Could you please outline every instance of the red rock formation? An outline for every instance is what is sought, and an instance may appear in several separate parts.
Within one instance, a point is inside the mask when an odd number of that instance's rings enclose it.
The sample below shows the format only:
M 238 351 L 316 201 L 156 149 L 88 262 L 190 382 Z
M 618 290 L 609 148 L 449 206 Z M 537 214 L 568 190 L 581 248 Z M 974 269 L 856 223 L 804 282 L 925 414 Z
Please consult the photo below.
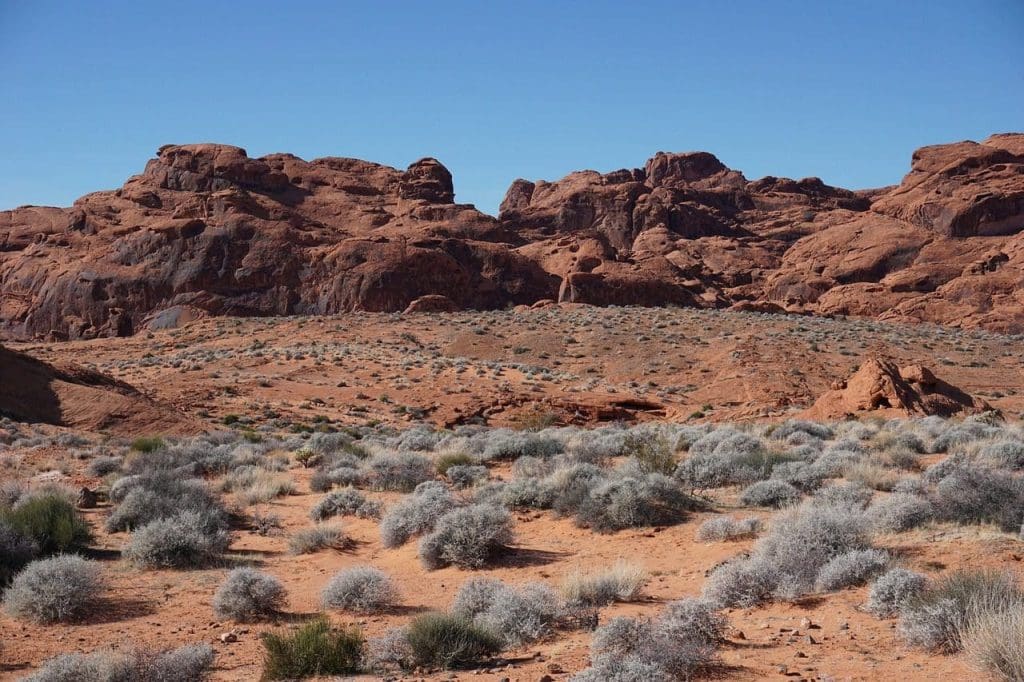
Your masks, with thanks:
M 426 295 L 413 300 L 404 311 L 406 313 L 423 313 L 454 312 L 458 310 L 456 304 L 447 297 L 439 295 Z
M 88 430 L 135 436 L 142 434 L 191 434 L 202 431 L 202 425 L 170 407 L 150 400 L 130 385 L 100 373 L 72 365 L 56 367 L 0 346 L 0 414 L 20 421 L 39 422 Z
M 813 419 L 826 420 L 839 419 L 868 412 L 876 412 L 898 416 L 938 415 L 947 417 L 958 414 L 971 414 L 992 410 L 991 406 L 984 401 L 969 395 L 960 389 L 936 378 L 931 371 L 920 365 L 899 368 L 890 359 L 872 358 L 865 362 L 851 377 L 820 397 L 802 416 Z
M 510 248 L 511 236 L 493 219 L 470 206 L 454 204 L 450 173 L 434 159 L 418 160 L 406 172 L 354 159 L 326 158 L 307 162 L 285 153 L 251 160 L 242 149 L 221 145 L 163 146 L 141 175 L 130 178 L 120 190 L 88 194 L 69 209 L 24 208 L 0 213 L 0 316 L 11 335 L 71 338 L 132 334 L 146 324 L 164 328 L 203 315 L 260 315 L 333 312 L 356 309 L 376 311 L 402 310 L 416 298 L 433 294 L 446 296 L 460 307 L 489 308 L 555 297 L 559 280 Z
M 1024 134 L 919 149 L 901 185 L 860 193 L 828 186 L 818 179 L 763 178 L 752 182 L 705 152 L 654 155 L 642 169 L 574 173 L 556 182 L 515 180 L 496 219 L 456 203 L 451 174 L 435 159 L 421 159 L 404 171 L 354 159 L 326 158 L 308 162 L 284 153 L 251 160 L 242 149 L 223 145 L 167 146 L 119 190 L 86 195 L 68 209 L 25 207 L 0 213 L 0 327 L 8 336 L 73 338 L 131 334 L 144 327 L 166 328 L 206 315 L 257 315 L 404 310 L 422 296 L 445 296 L 456 309 L 504 307 L 546 299 L 593 304 L 680 305 L 859 316 L 1024 332 Z

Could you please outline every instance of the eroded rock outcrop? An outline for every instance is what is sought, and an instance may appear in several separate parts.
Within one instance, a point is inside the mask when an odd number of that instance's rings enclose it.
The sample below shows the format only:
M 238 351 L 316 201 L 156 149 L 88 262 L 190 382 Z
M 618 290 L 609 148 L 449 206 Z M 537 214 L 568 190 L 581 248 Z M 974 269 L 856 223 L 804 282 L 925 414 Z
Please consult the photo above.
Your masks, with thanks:
M 919 365 L 901 367 L 887 358 L 870 358 L 852 376 L 821 396 L 803 415 L 808 418 L 824 420 L 838 419 L 870 412 L 902 416 L 940 415 L 946 417 L 961 414 L 975 414 L 993 410 L 989 404 L 938 378 L 929 369 Z
M 709 153 L 656 154 L 640 168 L 604 173 L 581 171 L 554 182 L 518 180 L 511 185 L 497 219 L 456 201 L 452 176 L 437 159 L 420 159 L 404 171 L 360 160 L 332 157 L 306 161 L 284 153 L 253 159 L 238 147 L 213 144 L 167 145 L 119 190 L 87 194 L 68 209 L 29 207 L 0 212 L 0 332 L 10 337 L 86 338 L 173 327 L 207 315 L 267 315 L 404 310 L 423 297 L 444 297 L 454 309 L 487 309 L 547 300 L 604 305 L 677 305 L 859 316 L 1024 332 L 1024 135 L 1008 133 L 983 140 L 927 147 L 915 153 L 910 174 L 896 187 L 857 192 L 829 186 L 816 177 L 799 180 L 771 177 L 750 181 Z
M 149 399 L 133 387 L 104 374 L 73 365 L 53 366 L 24 354 L 0 346 L 0 415 L 20 421 L 35 422 L 122 435 L 155 434 L 189 434 L 201 432 L 202 425 L 171 407 Z
M 1024 229 L 1024 187 L 1021 182 L 1024 172 L 1024 143 L 1019 135 L 995 135 L 978 144 L 970 142 L 925 147 L 914 152 L 911 172 L 906 176 L 900 186 L 875 203 L 876 210 L 898 217 L 949 237 L 993 236 L 1015 234 Z
M 338 312 L 347 310 L 400 311 L 422 295 L 444 295 L 461 308 L 491 308 L 555 297 L 560 279 L 516 252 L 498 221 L 454 200 L 450 173 L 435 159 L 418 160 L 405 171 L 353 159 L 327 158 L 307 162 L 284 153 L 251 160 L 241 148 L 205 144 L 163 147 L 141 175 L 130 178 L 120 190 L 88 194 L 69 209 L 24 208 L 0 213 L 0 318 L 11 336 L 74 338 L 131 334 L 142 328 L 166 328 L 206 315 L 271 315 Z
M 502 205 L 501 222 L 531 239 L 531 252 L 562 279 L 561 300 L 599 304 L 674 304 L 869 317 L 901 321 L 923 321 L 1013 332 L 1024 332 L 1024 134 L 995 135 L 980 143 L 966 142 L 924 148 L 915 153 L 912 170 L 899 186 L 856 192 L 828 186 L 816 177 L 796 180 L 770 177 L 749 181 L 707 153 L 657 154 L 640 170 L 623 170 L 603 175 L 584 170 L 554 183 L 515 181 Z

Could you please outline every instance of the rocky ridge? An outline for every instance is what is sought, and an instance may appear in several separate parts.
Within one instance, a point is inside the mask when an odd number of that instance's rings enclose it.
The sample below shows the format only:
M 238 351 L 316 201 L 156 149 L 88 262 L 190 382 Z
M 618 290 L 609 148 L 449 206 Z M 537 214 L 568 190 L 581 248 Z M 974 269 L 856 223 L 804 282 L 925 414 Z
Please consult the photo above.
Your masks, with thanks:
M 206 315 L 256 316 L 371 311 L 491 309 L 549 300 L 600 305 L 672 305 L 866 317 L 1024 332 L 1024 134 L 1003 134 L 984 140 L 926 147 L 914 153 L 911 170 L 898 186 L 861 192 L 832 187 L 815 178 L 749 180 L 708 153 L 656 154 L 641 168 L 604 173 L 581 171 L 554 182 L 517 180 L 510 186 L 497 219 L 456 201 L 452 174 L 436 159 L 420 159 L 404 171 L 364 161 L 332 157 L 306 161 L 285 153 L 251 159 L 242 148 L 213 144 L 169 145 L 118 190 L 87 194 L 69 208 L 26 207 L 0 212 L 0 327 L 5 337 L 70 339 L 131 335 L 141 330 L 174 327 Z

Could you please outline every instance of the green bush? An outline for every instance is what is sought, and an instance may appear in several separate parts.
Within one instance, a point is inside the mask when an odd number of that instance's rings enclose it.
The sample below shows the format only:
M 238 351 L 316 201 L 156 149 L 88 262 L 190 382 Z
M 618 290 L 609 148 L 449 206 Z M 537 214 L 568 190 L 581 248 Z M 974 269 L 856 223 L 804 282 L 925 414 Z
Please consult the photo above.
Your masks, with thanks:
M 365 639 L 360 630 L 355 627 L 333 630 L 326 618 L 320 617 L 291 632 L 274 633 L 270 632 L 262 634 L 264 653 L 264 667 L 261 680 L 287 680 L 318 676 L 347 675 L 359 672 L 364 655 Z
M 435 462 L 436 469 L 439 474 L 443 476 L 447 474 L 448 469 L 454 466 L 475 464 L 475 459 L 468 454 L 463 452 L 452 452 L 441 455 Z
M 303 448 L 294 453 L 294 459 L 304 467 L 302 468 L 308 468 L 316 466 L 322 461 L 323 455 L 311 449 Z
M 416 665 L 449 669 L 471 667 L 501 651 L 501 638 L 491 631 L 476 625 L 467 618 L 440 613 L 428 613 L 417 617 L 409 625 L 406 636 Z
M 630 433 L 625 439 L 623 445 L 623 453 L 635 457 L 643 473 L 658 473 L 666 475 L 672 474 L 677 465 L 676 457 L 668 440 L 662 435 L 655 433 L 644 433 L 640 434 Z
M 69 551 L 87 544 L 91 538 L 89 527 L 71 501 L 59 493 L 47 492 L 31 495 L 24 499 L 13 509 L 0 513 L 0 520 L 5 521 L 10 528 L 35 541 L 42 555 Z
M 138 452 L 147 453 L 151 453 L 161 449 L 165 446 L 163 439 L 158 436 L 146 436 L 137 438 L 132 442 L 131 449 Z

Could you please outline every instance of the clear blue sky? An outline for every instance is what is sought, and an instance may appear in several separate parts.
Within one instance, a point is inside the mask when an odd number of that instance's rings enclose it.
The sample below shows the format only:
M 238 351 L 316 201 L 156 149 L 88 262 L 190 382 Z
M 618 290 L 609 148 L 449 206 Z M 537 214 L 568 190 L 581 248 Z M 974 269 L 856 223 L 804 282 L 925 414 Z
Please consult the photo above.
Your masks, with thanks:
M 320 156 L 354 156 L 401 167 L 422 156 L 436 156 L 453 171 L 458 199 L 493 213 L 515 177 L 555 179 L 574 169 L 636 167 L 656 151 L 708 150 L 749 177 L 818 175 L 830 183 L 855 188 L 893 184 L 905 173 L 914 147 L 1024 129 L 1024 0 L 911 0 L 652 2 L 487 1 L 331 2 L 61 2 L 0 0 L 0 209 L 28 203 L 66 205 L 87 191 L 118 187 L 165 143 L 216 141 L 244 146 L 252 156 L 286 150 L 308 159 Z

